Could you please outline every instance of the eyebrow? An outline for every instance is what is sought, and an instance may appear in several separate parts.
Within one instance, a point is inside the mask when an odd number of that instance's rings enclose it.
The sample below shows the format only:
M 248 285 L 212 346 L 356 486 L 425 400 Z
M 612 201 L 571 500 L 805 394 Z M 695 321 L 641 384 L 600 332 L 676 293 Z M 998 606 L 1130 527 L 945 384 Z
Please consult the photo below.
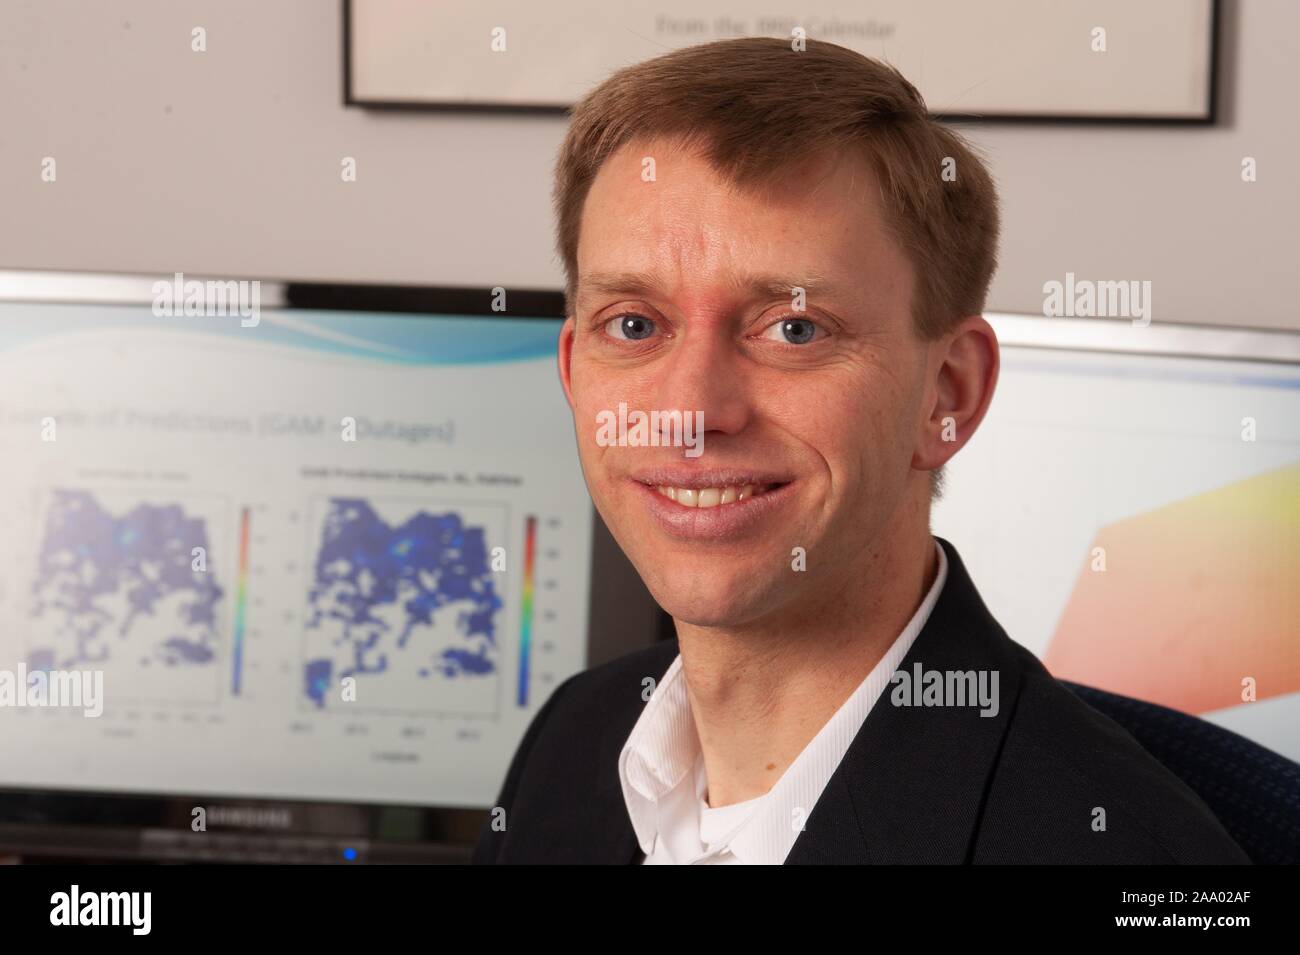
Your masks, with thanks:
M 774 298 L 791 296 L 795 287 L 803 288 L 808 297 L 833 297 L 837 291 L 835 285 L 823 275 L 815 273 L 799 278 L 765 275 L 748 276 L 733 283 L 734 287 L 754 297 Z M 581 299 L 593 294 L 608 295 L 650 295 L 663 288 L 665 283 L 653 272 L 599 272 L 579 277 L 577 297 Z

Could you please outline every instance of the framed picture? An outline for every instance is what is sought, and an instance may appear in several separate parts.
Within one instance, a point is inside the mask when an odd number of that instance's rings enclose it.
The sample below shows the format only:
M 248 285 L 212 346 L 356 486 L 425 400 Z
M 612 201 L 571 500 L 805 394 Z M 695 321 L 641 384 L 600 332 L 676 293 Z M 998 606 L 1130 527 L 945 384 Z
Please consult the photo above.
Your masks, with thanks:
M 1213 123 L 1218 0 L 984 0 L 811 0 L 798 4 L 780 0 L 758 11 L 739 0 L 559 0 L 541 5 L 531 0 L 344 0 L 344 99 L 347 104 L 378 108 L 497 109 L 561 113 L 616 69 L 680 47 L 736 36 L 774 36 L 797 43 L 799 36 L 838 43 L 897 66 L 918 87 L 936 116 L 966 119 Z

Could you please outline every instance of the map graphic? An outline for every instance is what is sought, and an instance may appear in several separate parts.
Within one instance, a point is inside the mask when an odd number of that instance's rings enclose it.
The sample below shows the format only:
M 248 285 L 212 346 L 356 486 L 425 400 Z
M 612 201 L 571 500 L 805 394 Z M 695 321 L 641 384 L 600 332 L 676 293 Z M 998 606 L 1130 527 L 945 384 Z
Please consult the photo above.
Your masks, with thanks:
M 222 518 L 216 499 L 186 501 L 105 495 L 74 489 L 55 489 L 47 499 L 33 585 L 28 666 L 32 669 L 100 669 L 116 699 L 192 700 L 212 698 L 218 654 L 219 613 L 225 595 L 213 566 L 211 527 Z
M 419 712 L 490 713 L 495 706 L 503 575 L 492 570 L 492 547 L 503 545 L 507 511 L 502 506 L 469 504 L 412 507 L 411 502 L 338 497 L 320 501 L 314 519 L 316 548 L 306 616 L 303 688 L 308 704 L 320 709 L 337 706 Z M 356 696 L 344 702 L 344 680 L 352 677 Z

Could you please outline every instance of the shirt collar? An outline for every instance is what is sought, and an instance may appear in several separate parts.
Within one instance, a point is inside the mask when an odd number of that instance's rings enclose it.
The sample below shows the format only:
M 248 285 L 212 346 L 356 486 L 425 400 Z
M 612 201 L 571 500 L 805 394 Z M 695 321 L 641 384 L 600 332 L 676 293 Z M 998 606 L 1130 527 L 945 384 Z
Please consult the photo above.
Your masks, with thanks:
M 753 864 L 782 864 L 813 808 L 866 718 L 924 626 L 946 581 L 948 562 L 943 548 L 934 540 L 939 562 L 935 580 L 915 613 L 875 667 L 797 757 L 728 844 L 739 862 Z M 690 708 L 680 653 L 662 677 L 633 728 L 619 756 L 619 772 L 628 813 L 642 851 L 649 856 L 659 833 L 659 805 L 667 796 L 698 798 L 694 769 L 701 752 Z M 673 793 L 686 780 L 681 792 Z

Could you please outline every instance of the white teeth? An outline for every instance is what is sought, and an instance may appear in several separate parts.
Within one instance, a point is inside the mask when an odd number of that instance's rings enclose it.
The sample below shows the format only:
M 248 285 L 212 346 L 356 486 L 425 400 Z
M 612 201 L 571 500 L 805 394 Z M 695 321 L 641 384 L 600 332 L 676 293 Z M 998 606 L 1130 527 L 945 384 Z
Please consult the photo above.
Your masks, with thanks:
M 658 493 L 684 506 L 690 507 L 709 508 L 724 504 L 739 502 L 762 493 L 759 486 L 747 484 L 742 486 L 730 486 L 719 488 L 705 488 L 701 489 L 679 488 L 659 485 L 656 489 Z

